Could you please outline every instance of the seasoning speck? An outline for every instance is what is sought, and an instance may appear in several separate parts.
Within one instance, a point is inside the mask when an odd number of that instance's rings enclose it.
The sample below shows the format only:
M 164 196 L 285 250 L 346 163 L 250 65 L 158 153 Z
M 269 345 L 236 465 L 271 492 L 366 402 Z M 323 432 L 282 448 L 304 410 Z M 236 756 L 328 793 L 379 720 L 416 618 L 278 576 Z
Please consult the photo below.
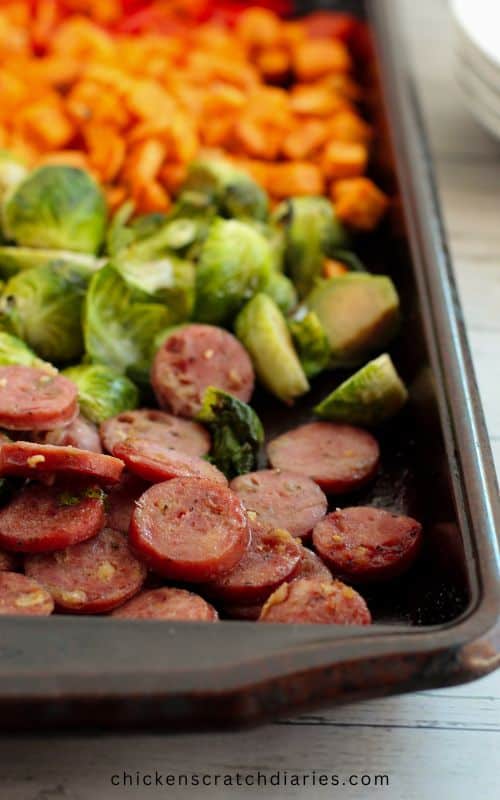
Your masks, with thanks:
M 27 460 L 27 465 L 31 468 L 36 468 L 38 464 L 45 462 L 45 456 L 41 454 L 35 454 L 37 455 L 30 456 Z

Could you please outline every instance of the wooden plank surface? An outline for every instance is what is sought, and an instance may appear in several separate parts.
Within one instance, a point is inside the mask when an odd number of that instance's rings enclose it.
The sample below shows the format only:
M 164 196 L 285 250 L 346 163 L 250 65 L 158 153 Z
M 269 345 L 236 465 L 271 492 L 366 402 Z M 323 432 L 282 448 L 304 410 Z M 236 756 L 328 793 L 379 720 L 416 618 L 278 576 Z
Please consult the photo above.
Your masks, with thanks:
M 183 797 L 196 798 L 303 798 L 342 797 L 369 800 L 375 796 L 389 800 L 416 800 L 440 798 L 494 800 L 499 797 L 498 776 L 500 742 L 500 672 L 477 682 L 456 688 L 372 701 L 281 721 L 254 731 L 223 734 L 168 736 L 156 735 L 52 737 L 0 737 L 0 798 L 7 800 L 111 800 L 115 798 Z M 449 18 L 444 3 L 436 0 L 401 0 L 416 55 L 415 61 L 439 179 L 439 187 L 479 383 L 497 465 L 500 469 L 500 153 L 500 148 L 465 111 L 452 80 L 452 44 L 449 34 Z M 256 780 L 258 771 L 269 781 L 267 787 L 222 787 L 179 788 L 111 786 L 112 775 L 147 776 L 156 772 L 177 775 L 230 775 L 235 782 L 238 773 Z M 340 775 L 340 787 L 311 787 L 312 772 Z M 309 788 L 268 785 L 278 769 L 282 780 L 296 772 Z M 388 775 L 389 786 L 359 786 L 362 775 Z M 348 775 L 357 775 L 358 787 L 348 784 Z

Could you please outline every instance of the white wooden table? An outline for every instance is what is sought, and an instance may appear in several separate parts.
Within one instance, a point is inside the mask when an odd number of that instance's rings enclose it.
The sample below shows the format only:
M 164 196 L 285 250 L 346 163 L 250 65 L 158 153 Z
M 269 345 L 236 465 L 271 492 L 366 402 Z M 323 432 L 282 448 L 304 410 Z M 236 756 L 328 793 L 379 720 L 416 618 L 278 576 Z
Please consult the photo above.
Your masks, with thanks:
M 0 797 L 4 800 L 111 800 L 115 798 L 183 797 L 212 799 L 219 798 L 345 797 L 360 800 L 378 797 L 388 800 L 449 800 L 470 800 L 471 795 L 480 800 L 496 800 L 500 795 L 500 671 L 480 681 L 453 689 L 421 693 L 327 709 L 317 715 L 297 718 L 243 733 L 166 736 L 162 735 L 9 737 L 0 738 Z M 406 10 L 412 42 L 416 44 L 417 67 L 439 180 L 441 196 L 481 391 L 498 469 L 500 465 L 500 200 L 500 146 L 491 140 L 465 112 L 452 82 L 448 16 L 442 0 L 397 0 Z M 269 777 L 277 770 L 306 774 L 314 770 L 341 775 L 389 775 L 389 787 L 287 788 L 213 788 L 185 789 L 112 787 L 110 778 L 125 771 L 131 775 L 154 773 L 155 769 L 163 773 L 198 773 L 255 775 L 258 770 Z

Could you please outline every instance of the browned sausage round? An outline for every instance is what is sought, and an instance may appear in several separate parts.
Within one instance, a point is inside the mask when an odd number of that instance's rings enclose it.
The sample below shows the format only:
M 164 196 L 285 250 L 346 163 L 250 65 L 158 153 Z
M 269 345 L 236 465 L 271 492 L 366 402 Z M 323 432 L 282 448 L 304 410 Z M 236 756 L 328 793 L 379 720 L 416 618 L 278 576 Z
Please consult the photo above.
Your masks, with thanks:
M 177 478 L 151 487 L 140 498 L 133 513 L 130 528 L 130 541 L 138 555 L 155 571 L 169 578 L 194 582 L 209 581 L 234 568 L 246 551 L 250 538 L 250 531 L 245 511 L 238 497 L 226 487 L 198 478 Z
M 68 425 L 47 431 L 34 432 L 31 437 L 33 441 L 38 443 L 72 447 L 98 453 L 102 453 L 101 443 L 99 433 L 96 426 L 90 421 L 81 415 L 78 415 L 75 420 Z
M 216 610 L 200 596 L 182 589 L 165 587 L 142 592 L 112 612 L 111 616 L 120 618 L 139 619 L 151 619 L 177 621 L 197 621 L 214 622 L 218 620 L 218 615 Z
M 361 429 L 348 425 L 325 422 L 315 422 L 301 426 L 274 439 L 268 446 L 268 455 L 273 467 L 285 470 L 293 469 L 311 477 L 326 493 L 335 494 L 349 492 L 362 486 L 375 476 L 378 466 L 380 454 L 378 443 L 370 433 Z
M 64 476 L 74 476 L 78 478 L 85 478 L 104 485 L 118 483 L 124 467 L 123 461 L 111 456 L 70 447 L 19 441 L 4 444 L 0 446 L 0 475 L 10 475 L 26 477 L 31 479 L 46 478 L 61 472 Z
M 8 504 L 0 510 L 0 545 L 7 550 L 18 552 L 42 552 L 62 549 L 68 546 L 95 536 L 103 526 L 105 518 L 103 494 L 97 487 L 78 488 L 73 487 L 69 490 L 64 486 L 57 485 L 49 487 L 30 484 L 19 491 Z
M 366 581 L 390 578 L 402 573 L 412 564 L 420 549 L 422 529 L 420 523 L 410 517 L 393 514 L 385 510 L 371 507 L 353 507 L 335 511 L 330 514 L 316 526 L 313 532 L 313 544 L 320 556 L 331 568 L 335 575 L 354 581 Z
M 303 551 L 300 543 L 284 530 L 259 530 L 252 527 L 252 541 L 248 550 L 234 569 L 205 587 L 208 595 L 231 605 L 248 605 L 262 602 L 284 581 L 290 578 L 297 571 Z
M 160 406 L 182 416 L 193 417 L 200 409 L 205 389 L 209 386 L 214 386 L 227 392 L 248 403 L 253 391 L 254 381 L 254 373 L 251 361 L 246 351 L 237 339 L 227 331 L 214 326 L 198 324 L 189 324 L 181 327 L 170 334 L 155 356 L 151 376 L 151 380 L 156 397 Z
M 139 591 L 146 577 L 146 568 L 131 552 L 125 535 L 107 528 L 91 539 L 56 553 L 28 556 L 25 561 L 25 573 L 38 581 L 50 592 L 58 608 L 68 612 L 89 614 L 106 612 L 123 603 Z
M 0 371 L 0 427 L 15 430 L 48 430 L 70 423 L 78 413 L 77 388 L 73 382 L 61 375 L 37 368 L 24 366 L 1 366 Z
M 122 475 L 120 483 L 110 489 L 107 495 L 105 503 L 106 511 L 107 526 L 117 531 L 128 532 L 131 518 L 136 502 L 149 486 L 149 484 L 133 474 L 127 472 Z
M 207 431 L 199 424 L 193 421 L 182 419 L 158 410 L 140 409 L 140 410 L 124 412 L 102 423 L 101 428 L 101 436 L 106 450 L 114 455 L 115 446 L 120 443 L 129 440 L 155 444 L 158 448 L 163 447 L 167 455 L 173 450 L 193 456 L 202 457 L 209 452 L 211 445 L 210 437 Z
M 261 526 L 267 529 L 282 528 L 297 537 L 306 537 L 327 512 L 327 499 L 317 484 L 307 476 L 285 470 L 274 469 L 254 472 L 237 477 L 231 482 L 231 487 L 239 496 L 248 512 L 249 518 L 256 521 Z
M 324 581 L 316 578 L 298 580 L 283 584 L 269 597 L 262 610 L 259 621 L 270 623 L 331 624 L 349 625 L 354 624 L 365 625 L 371 623 L 371 616 L 364 600 L 355 590 L 339 581 Z
M 162 446 L 149 441 L 135 438 L 131 438 L 115 445 L 114 452 L 126 465 L 129 470 L 145 480 L 151 482 L 160 482 L 179 477 L 200 477 L 227 486 L 227 479 L 216 467 L 203 459 L 172 450 L 168 451 Z
M 13 572 L 0 572 L 0 615 L 47 616 L 51 614 L 54 608 L 54 602 L 51 596 L 42 585 L 27 576 Z

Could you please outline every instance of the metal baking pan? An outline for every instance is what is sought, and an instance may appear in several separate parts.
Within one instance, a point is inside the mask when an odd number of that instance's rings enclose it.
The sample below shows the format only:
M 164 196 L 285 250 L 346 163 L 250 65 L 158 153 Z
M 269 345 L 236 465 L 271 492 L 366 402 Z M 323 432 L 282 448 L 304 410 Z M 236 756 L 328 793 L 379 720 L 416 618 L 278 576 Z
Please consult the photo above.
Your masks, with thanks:
M 407 511 L 424 521 L 426 541 L 424 553 L 409 575 L 366 595 L 376 622 L 369 628 L 259 624 L 225 622 L 215 625 L 193 623 L 173 624 L 59 616 L 47 619 L 3 618 L 0 624 L 0 720 L 3 728 L 77 726 L 192 728 L 248 724 L 321 704 L 459 683 L 479 676 L 498 666 L 500 657 L 492 636 L 500 609 L 499 558 L 496 530 L 500 530 L 498 489 L 436 195 L 423 129 L 393 0 L 378 0 L 372 3 L 298 3 L 301 12 L 320 7 L 353 10 L 364 18 L 371 29 L 375 50 L 379 97 L 375 104 L 382 134 L 376 170 L 400 200 L 384 231 L 367 245 L 369 267 L 392 274 L 401 294 L 405 319 L 400 338 L 391 352 L 410 387 L 411 403 L 399 419 L 380 432 L 384 466 L 376 484 L 348 501 L 376 504 Z M 343 376 L 333 373 L 315 383 L 312 396 L 287 413 L 267 398 L 259 406 L 269 436 L 307 419 L 314 400 L 329 391 Z

